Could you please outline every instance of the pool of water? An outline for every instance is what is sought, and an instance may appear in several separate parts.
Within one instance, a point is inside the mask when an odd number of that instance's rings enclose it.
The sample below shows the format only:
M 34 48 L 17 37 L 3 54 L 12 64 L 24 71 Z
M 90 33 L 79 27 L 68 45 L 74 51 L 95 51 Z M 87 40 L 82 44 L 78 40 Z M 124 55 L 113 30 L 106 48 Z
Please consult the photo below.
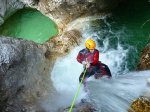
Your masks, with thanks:
M 84 35 L 87 36 L 95 37 L 95 38 L 98 42 L 98 46 L 101 47 L 100 51 L 103 52 L 107 52 L 111 49 L 117 49 L 118 45 L 122 45 L 120 46 L 123 47 L 124 50 L 128 50 L 127 56 L 125 60 L 124 61 L 124 65 L 123 63 L 122 67 L 124 70 L 127 66 L 129 70 L 133 70 L 136 68 L 139 61 L 139 57 L 141 52 L 144 48 L 150 41 L 150 2 L 149 4 L 147 0 L 140 1 L 136 1 L 134 0 L 132 1 L 128 1 L 128 2 L 121 5 L 116 9 L 113 11 L 112 16 L 107 16 L 101 19 L 101 18 L 90 22 L 90 27 L 86 28 L 83 32 Z M 103 49 L 105 45 L 108 48 Z
M 34 9 L 24 9 L 17 11 L 15 14 L 8 18 L 5 22 L 0 28 L 0 35 L 9 36 L 16 38 L 22 38 L 27 40 L 31 40 L 37 43 L 39 43 L 41 44 L 45 42 L 51 38 L 52 37 L 57 35 L 58 34 L 58 30 L 57 26 L 52 20 L 45 16 L 40 12 Z

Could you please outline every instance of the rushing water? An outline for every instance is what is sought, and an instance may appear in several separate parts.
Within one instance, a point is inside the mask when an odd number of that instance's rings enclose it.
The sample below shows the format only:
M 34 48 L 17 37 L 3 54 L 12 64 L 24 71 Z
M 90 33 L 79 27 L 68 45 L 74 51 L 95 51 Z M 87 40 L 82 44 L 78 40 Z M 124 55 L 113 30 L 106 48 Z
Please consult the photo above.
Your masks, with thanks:
M 79 101 L 83 98 L 90 99 L 97 108 L 98 112 L 126 112 L 129 107 L 129 105 L 133 100 L 141 95 L 145 92 L 147 87 L 146 85 L 146 81 L 149 76 L 150 78 L 150 71 L 144 72 L 129 72 L 127 67 L 123 68 L 121 66 L 125 64 L 125 60 L 129 51 L 130 50 L 124 50 L 122 46 L 118 43 L 118 45 L 116 49 L 111 49 L 101 53 L 100 58 L 101 61 L 106 63 L 109 67 L 110 68 L 113 75 L 113 78 L 110 80 L 103 78 L 105 79 L 97 80 L 97 81 L 93 79 L 93 77 L 89 79 L 87 84 L 88 86 L 88 95 L 85 91 L 84 93 L 84 88 L 82 87 L 78 96 L 77 99 L 76 103 L 81 102 Z M 71 104 L 79 83 L 78 80 L 79 76 L 83 69 L 81 64 L 80 64 L 76 61 L 76 57 L 78 53 L 78 51 L 85 47 L 81 44 L 80 46 L 75 48 L 69 55 L 63 58 L 58 59 L 56 63 L 52 72 L 52 76 L 51 76 L 53 83 L 57 90 L 65 100 L 64 100 L 63 104 L 59 104 L 63 106 L 67 106 L 71 105 Z M 103 49 L 107 49 L 107 45 L 103 47 L 98 47 L 99 50 L 103 48 Z M 106 40 L 104 43 L 108 43 Z
M 129 108 L 130 103 L 135 99 L 141 95 L 143 95 L 148 88 L 146 82 L 148 77 L 150 77 L 150 71 L 137 72 L 133 72 L 138 64 L 139 56 L 140 52 L 146 45 L 149 41 L 150 27 L 150 22 L 146 21 L 150 18 L 149 12 L 150 14 L 150 9 L 149 4 L 144 1 L 140 2 L 132 1 L 128 5 L 118 7 L 111 16 L 104 16 L 97 18 L 87 18 L 81 20 L 84 21 L 90 21 L 86 23 L 88 24 L 84 24 L 84 22 L 76 21 L 76 23 L 72 23 L 72 27 L 73 26 L 83 23 L 82 31 L 83 37 L 83 41 L 79 46 L 72 50 L 72 52 L 67 56 L 57 60 L 53 69 L 51 78 L 57 90 L 62 94 L 65 99 L 64 104 L 68 106 L 71 105 L 71 102 L 76 91 L 79 83 L 78 78 L 83 69 L 81 64 L 76 61 L 76 57 L 79 51 L 84 48 L 84 43 L 87 38 L 92 37 L 97 43 L 97 48 L 100 52 L 100 61 L 108 65 L 114 77 L 110 80 L 103 78 L 100 80 L 94 80 L 93 77 L 89 78 L 87 85 L 88 89 L 88 93 L 84 92 L 83 86 L 81 90 L 76 102 L 77 104 L 83 98 L 89 99 L 97 108 L 97 112 L 126 112 Z
M 148 77 L 150 77 L 150 71 L 144 71 L 142 72 L 135 72 L 127 73 L 126 75 L 117 77 L 117 78 L 109 80 L 105 79 L 101 79 L 101 81 L 90 81 L 88 87 L 89 85 L 89 98 L 92 99 L 92 100 L 97 107 L 98 112 L 127 112 L 128 108 L 129 110 L 129 105 L 138 97 L 144 94 L 148 90 L 146 82 Z
M 15 14 L 8 18 L 5 22 L 0 28 L 0 35 L 10 36 L 16 38 L 21 38 L 34 41 L 35 42 L 39 43 L 43 43 L 48 40 L 52 37 L 58 34 L 58 30 L 56 24 L 51 20 L 47 17 L 45 16 L 40 12 L 36 10 L 32 9 L 24 9 L 17 11 Z

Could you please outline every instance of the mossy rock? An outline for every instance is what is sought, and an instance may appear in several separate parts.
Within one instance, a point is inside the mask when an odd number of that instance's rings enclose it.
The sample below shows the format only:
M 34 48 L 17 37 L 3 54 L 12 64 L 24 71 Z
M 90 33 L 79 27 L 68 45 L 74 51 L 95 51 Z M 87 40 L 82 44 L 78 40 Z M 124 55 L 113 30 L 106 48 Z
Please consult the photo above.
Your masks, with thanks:
M 134 103 L 131 104 L 131 108 L 127 111 L 130 112 L 150 112 L 150 100 L 149 100 L 144 97 L 141 97 L 139 98 L 132 102 Z

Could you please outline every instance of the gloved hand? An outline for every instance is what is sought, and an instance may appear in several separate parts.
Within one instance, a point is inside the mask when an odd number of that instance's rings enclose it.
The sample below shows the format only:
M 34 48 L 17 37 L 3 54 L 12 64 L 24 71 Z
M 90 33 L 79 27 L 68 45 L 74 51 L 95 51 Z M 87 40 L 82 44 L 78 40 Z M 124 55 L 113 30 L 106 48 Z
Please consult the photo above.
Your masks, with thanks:
M 83 61 L 82 64 L 85 65 L 88 63 L 85 61 Z
M 86 68 L 89 68 L 90 67 L 90 63 L 87 63 L 86 66 Z

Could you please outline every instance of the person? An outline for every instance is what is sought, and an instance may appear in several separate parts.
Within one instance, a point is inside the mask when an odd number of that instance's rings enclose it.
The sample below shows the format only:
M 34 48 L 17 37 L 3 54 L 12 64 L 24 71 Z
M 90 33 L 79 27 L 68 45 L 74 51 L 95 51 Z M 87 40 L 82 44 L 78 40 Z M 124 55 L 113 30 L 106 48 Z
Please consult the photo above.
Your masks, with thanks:
M 95 75 L 93 76 L 97 79 L 105 75 L 106 77 L 107 75 L 109 79 L 112 76 L 110 71 L 108 67 L 108 66 L 103 63 L 102 64 L 99 60 L 99 52 L 96 48 L 96 44 L 94 40 L 92 39 L 87 39 L 85 43 L 85 47 L 87 48 L 85 48 L 80 51 L 79 52 L 77 56 L 77 61 L 82 64 L 83 64 L 84 68 L 84 70 L 87 69 L 84 77 L 83 84 L 87 78 L 90 78 L 88 77 Z M 84 72 L 85 71 L 83 71 L 80 76 L 79 78 L 79 82 L 81 82 Z

